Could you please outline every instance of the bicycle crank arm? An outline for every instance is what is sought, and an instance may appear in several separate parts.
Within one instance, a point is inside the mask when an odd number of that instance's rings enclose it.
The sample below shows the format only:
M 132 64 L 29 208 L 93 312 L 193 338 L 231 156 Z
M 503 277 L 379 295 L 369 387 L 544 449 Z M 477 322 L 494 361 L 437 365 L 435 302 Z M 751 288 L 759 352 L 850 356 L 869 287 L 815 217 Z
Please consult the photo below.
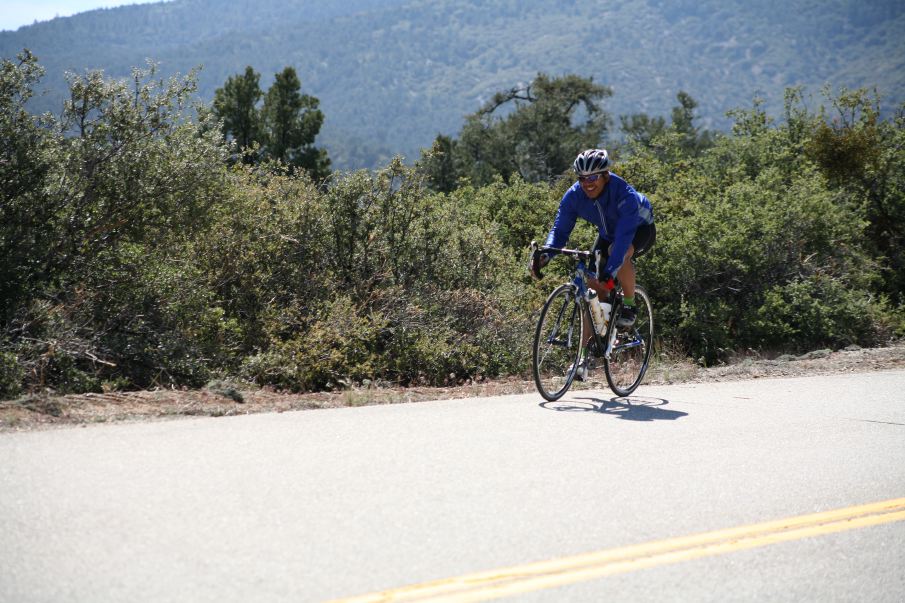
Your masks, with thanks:
M 613 327 L 611 335 L 608 341 L 604 357 L 609 361 L 613 352 L 615 348 L 615 342 L 617 335 L 617 331 Z
M 621 351 L 632 348 L 636 347 L 640 347 L 644 345 L 644 341 L 636 339 L 634 340 L 620 345 L 615 347 L 613 351 Z

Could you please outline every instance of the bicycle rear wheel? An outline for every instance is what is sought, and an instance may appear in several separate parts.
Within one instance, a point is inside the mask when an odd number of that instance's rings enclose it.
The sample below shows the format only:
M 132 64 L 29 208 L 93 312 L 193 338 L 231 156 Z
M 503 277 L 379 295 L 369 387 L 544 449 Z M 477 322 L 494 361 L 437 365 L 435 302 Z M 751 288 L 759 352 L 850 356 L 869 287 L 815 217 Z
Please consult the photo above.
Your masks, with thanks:
M 533 350 L 533 371 L 536 385 L 539 392 L 547 401 L 554 401 L 563 396 L 572 384 L 578 368 L 581 345 L 583 315 L 575 287 L 570 284 L 564 284 L 553 291 L 547 300 L 541 312 L 535 335 Z
M 611 320 L 607 333 L 607 340 L 612 334 L 612 329 L 617 329 L 615 343 L 609 356 L 604 356 L 604 368 L 607 381 L 612 391 L 620 396 L 628 396 L 639 386 L 648 367 L 653 345 L 654 329 L 653 313 L 649 297 L 643 289 L 636 287 L 635 294 L 637 317 L 635 324 L 627 329 L 621 329 L 615 325 L 616 320 Z

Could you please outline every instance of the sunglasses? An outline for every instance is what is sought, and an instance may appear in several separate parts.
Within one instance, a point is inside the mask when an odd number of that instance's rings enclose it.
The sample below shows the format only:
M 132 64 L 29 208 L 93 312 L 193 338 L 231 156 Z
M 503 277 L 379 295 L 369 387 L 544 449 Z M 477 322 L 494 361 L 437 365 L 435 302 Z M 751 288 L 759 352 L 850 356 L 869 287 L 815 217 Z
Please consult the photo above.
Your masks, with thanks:
M 586 182 L 591 183 L 595 182 L 602 177 L 603 173 L 598 173 L 596 174 L 584 175 L 579 175 L 578 178 L 579 182 Z

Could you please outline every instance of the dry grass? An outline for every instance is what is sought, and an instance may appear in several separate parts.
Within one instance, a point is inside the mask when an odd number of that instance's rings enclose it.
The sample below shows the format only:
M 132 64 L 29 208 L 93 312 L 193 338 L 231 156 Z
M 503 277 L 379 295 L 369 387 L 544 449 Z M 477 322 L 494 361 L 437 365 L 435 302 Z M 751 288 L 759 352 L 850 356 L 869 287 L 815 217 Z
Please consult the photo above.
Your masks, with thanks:
M 358 387 L 336 392 L 293 394 L 227 382 L 215 382 L 200 390 L 169 390 L 71 395 L 67 396 L 31 395 L 12 401 L 0 402 L 0 431 L 21 431 L 55 427 L 84 425 L 120 421 L 139 421 L 169 419 L 190 416 L 232 416 L 244 414 L 405 403 L 433 400 L 529 393 L 535 391 L 534 383 L 526 376 L 507 379 L 465 383 L 455 387 L 432 388 Z M 723 381 L 754 378 L 813 375 L 847 372 L 863 372 L 905 368 L 905 341 L 887 347 L 836 351 L 821 350 L 797 357 L 740 356 L 730 364 L 703 369 L 691 361 L 669 350 L 658 351 L 653 358 L 643 385 L 658 385 L 685 382 Z M 575 390 L 607 388 L 602 368 L 597 368 L 587 382 L 574 384 Z

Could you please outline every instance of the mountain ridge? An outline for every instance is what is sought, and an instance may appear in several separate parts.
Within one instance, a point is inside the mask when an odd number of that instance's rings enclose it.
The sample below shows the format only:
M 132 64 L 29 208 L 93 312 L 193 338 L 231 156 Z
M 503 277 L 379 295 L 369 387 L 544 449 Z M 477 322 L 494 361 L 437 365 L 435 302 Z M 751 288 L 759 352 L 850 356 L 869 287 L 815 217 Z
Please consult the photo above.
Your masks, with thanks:
M 176 0 L 93 11 L 0 33 L 0 54 L 7 59 L 28 46 L 47 70 L 48 93 L 34 102 L 35 109 L 60 111 L 65 71 L 100 67 L 111 77 L 125 77 L 148 58 L 160 63 L 160 74 L 185 73 L 200 64 L 199 97 L 209 103 L 216 88 L 249 65 L 261 74 L 264 88 L 283 67 L 293 65 L 299 74 L 304 92 L 319 97 L 326 119 L 318 144 L 325 144 L 338 167 L 371 167 L 399 152 L 411 159 L 439 133 L 456 134 L 464 118 L 495 92 L 532 79 L 539 71 L 557 76 L 573 72 L 614 88 L 606 107 L 614 116 L 633 113 L 667 114 L 680 89 L 697 99 L 700 124 L 719 129 L 729 127 L 725 113 L 763 96 L 770 114 L 780 115 L 785 87 L 801 85 L 817 97 L 821 86 L 878 87 L 888 110 L 905 100 L 905 33 L 905 5 L 892 1 L 813 0 L 759 1 L 614 0 L 607 2 L 549 2 L 538 0 L 357 0 L 353 2 L 298 0 L 218 3 L 214 0 Z

